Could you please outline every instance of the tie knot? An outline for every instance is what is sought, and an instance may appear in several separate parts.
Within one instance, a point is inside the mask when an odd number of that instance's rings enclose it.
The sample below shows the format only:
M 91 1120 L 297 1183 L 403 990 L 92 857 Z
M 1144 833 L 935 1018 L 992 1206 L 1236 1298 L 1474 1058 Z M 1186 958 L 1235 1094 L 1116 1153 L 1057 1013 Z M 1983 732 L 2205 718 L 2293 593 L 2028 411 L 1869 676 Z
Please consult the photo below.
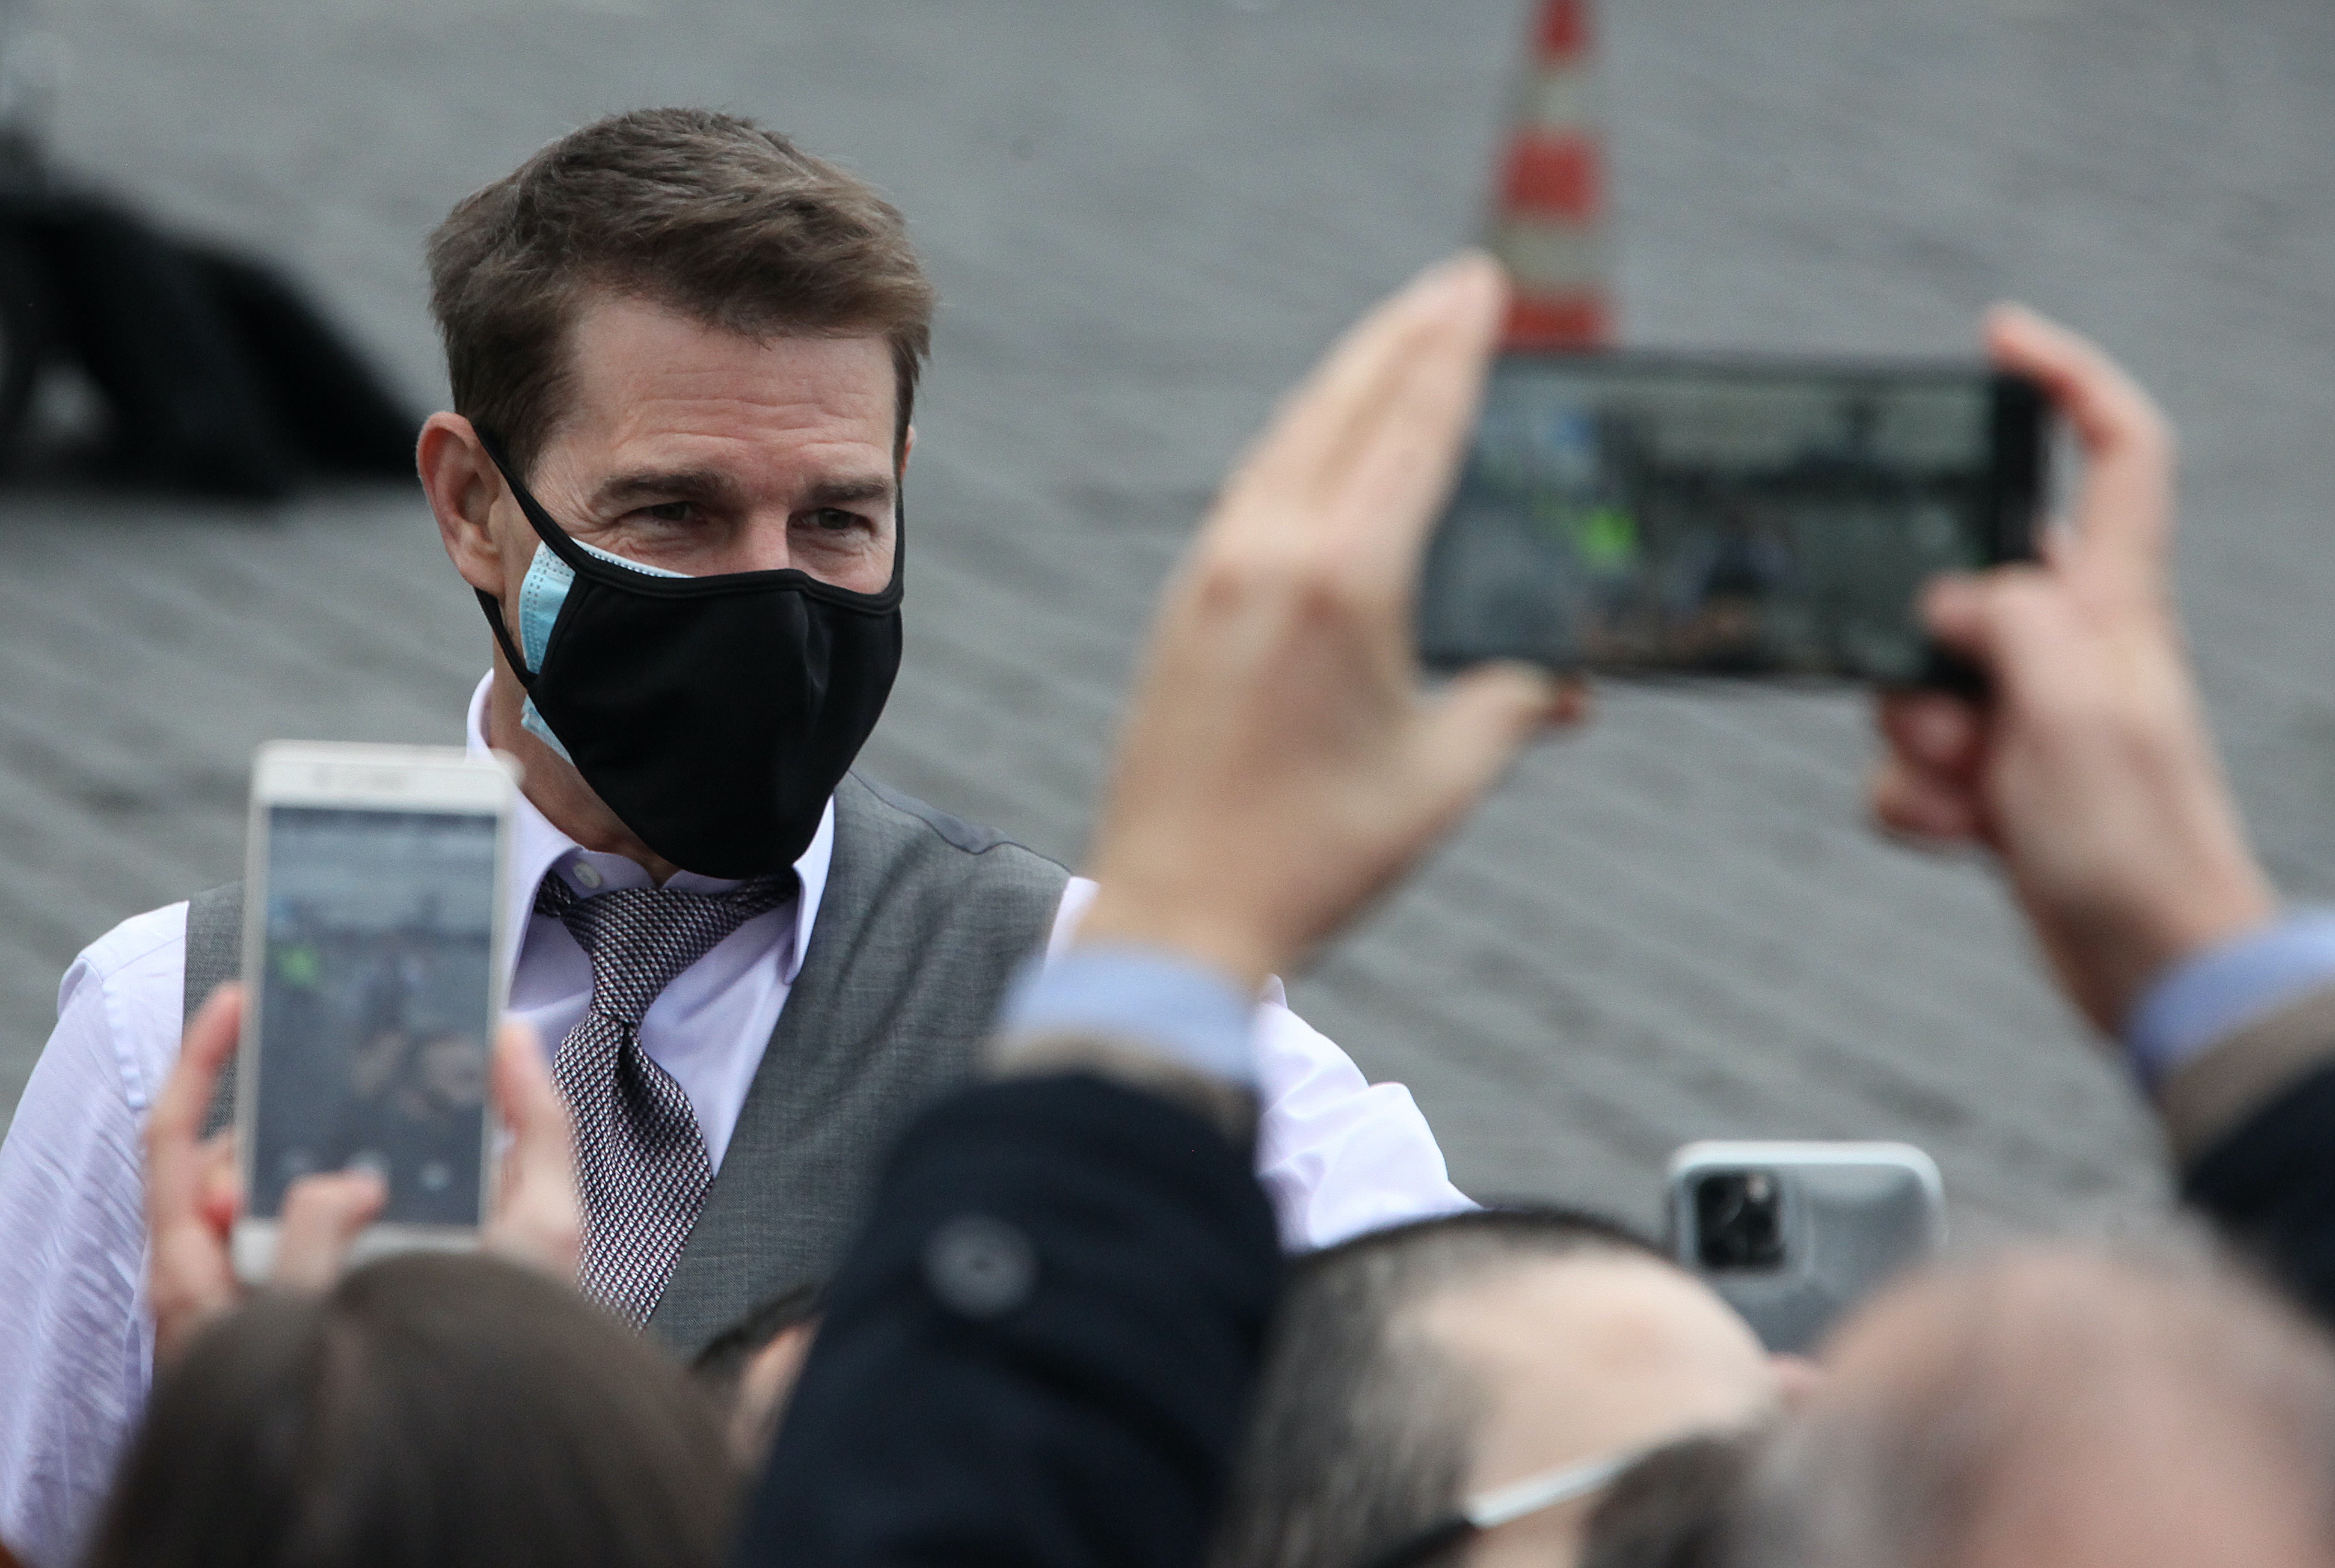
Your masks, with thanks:
M 794 891 L 791 873 L 753 880 L 726 893 L 708 894 L 653 887 L 616 889 L 583 897 L 557 875 L 547 876 L 538 891 L 535 911 L 560 919 L 586 954 L 594 972 L 591 1010 L 635 1029 L 656 996 L 673 981 L 743 923 L 782 904 Z

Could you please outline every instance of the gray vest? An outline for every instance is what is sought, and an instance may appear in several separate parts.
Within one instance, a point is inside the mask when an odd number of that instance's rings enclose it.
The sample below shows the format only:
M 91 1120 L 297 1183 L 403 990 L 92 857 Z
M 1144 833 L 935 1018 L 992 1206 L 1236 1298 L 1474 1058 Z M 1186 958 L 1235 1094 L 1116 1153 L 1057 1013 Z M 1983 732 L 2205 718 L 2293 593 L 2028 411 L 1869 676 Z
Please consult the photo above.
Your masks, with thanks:
M 650 1326 L 685 1356 L 766 1298 L 829 1273 L 864 1207 L 880 1161 L 906 1121 L 947 1089 L 971 1077 L 1012 972 L 1042 945 L 1067 879 L 1065 869 L 1020 846 L 853 774 L 837 792 L 834 854 L 804 961 L 758 1068 L 704 1207 Z M 196 895 L 189 905 L 185 993 L 189 1016 L 215 984 L 239 973 L 242 888 L 232 885 Z

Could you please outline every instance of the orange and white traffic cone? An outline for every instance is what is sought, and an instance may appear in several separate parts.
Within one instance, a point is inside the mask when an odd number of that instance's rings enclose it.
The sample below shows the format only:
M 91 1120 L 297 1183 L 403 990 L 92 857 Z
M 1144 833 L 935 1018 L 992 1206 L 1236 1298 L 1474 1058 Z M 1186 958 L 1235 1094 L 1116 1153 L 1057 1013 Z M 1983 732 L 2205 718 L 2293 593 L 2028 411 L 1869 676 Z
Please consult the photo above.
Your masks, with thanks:
M 1590 0 L 1542 0 L 1530 59 L 1501 165 L 1490 247 L 1509 270 L 1515 288 L 1503 345 L 1522 350 L 1596 347 L 1608 343 L 1611 330 L 1604 220 L 1603 169 L 1592 76 Z

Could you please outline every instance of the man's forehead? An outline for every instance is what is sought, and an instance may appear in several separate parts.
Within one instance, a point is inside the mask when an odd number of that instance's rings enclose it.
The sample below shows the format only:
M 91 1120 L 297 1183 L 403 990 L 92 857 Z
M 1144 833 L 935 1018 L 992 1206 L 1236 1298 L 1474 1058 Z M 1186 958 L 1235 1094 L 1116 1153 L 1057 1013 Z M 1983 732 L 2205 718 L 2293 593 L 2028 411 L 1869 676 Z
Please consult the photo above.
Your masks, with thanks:
M 608 494 L 659 492 L 656 499 L 712 499 L 769 463 L 818 471 L 849 491 L 822 504 L 883 498 L 896 444 L 897 397 L 889 346 L 882 337 L 789 334 L 755 337 L 713 326 L 653 301 L 615 297 L 596 300 L 579 315 L 570 344 L 560 415 L 550 432 L 545 455 L 583 466 L 571 480 Z
M 734 404 L 888 421 L 897 399 L 889 341 L 877 334 L 780 333 L 751 334 L 719 326 L 654 301 L 626 296 L 602 296 L 586 303 L 574 323 L 567 344 L 565 386 L 572 411 L 585 419 L 615 420 L 646 404 Z
M 568 314 L 566 337 L 571 345 L 588 345 L 604 350 L 637 341 L 651 341 L 665 344 L 693 341 L 706 353 L 747 353 L 781 344 L 848 343 L 870 345 L 887 354 L 889 340 L 879 331 L 790 329 L 780 325 L 763 329 L 726 323 L 648 294 L 606 288 L 585 290 Z

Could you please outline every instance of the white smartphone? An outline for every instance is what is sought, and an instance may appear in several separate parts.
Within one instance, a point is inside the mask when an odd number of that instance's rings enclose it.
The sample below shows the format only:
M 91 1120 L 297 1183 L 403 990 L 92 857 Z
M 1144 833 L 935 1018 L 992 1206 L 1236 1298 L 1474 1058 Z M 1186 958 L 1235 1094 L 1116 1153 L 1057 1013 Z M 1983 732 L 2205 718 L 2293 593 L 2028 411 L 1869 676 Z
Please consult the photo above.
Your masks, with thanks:
M 237 1070 L 236 1122 L 244 1205 L 232 1239 L 237 1270 L 246 1280 L 264 1280 L 273 1264 L 286 1190 L 303 1175 L 362 1167 L 375 1169 L 389 1189 L 386 1207 L 354 1246 L 352 1263 L 402 1250 L 473 1246 L 488 1205 L 495 1125 L 489 1112 L 489 1048 L 504 1003 L 509 833 L 516 790 L 514 764 L 451 749 L 278 741 L 263 745 L 255 757 L 242 949 L 246 1009 Z
M 1945 1223 L 1943 1182 L 1934 1160 L 1914 1145 L 1890 1142 L 1705 1141 L 1687 1145 L 1673 1155 L 1667 1173 L 1670 1245 L 1678 1263 L 1701 1276 L 1746 1319 L 1771 1351 L 1809 1350 L 1840 1315 L 1889 1277 L 1933 1255 L 1944 1243 Z

